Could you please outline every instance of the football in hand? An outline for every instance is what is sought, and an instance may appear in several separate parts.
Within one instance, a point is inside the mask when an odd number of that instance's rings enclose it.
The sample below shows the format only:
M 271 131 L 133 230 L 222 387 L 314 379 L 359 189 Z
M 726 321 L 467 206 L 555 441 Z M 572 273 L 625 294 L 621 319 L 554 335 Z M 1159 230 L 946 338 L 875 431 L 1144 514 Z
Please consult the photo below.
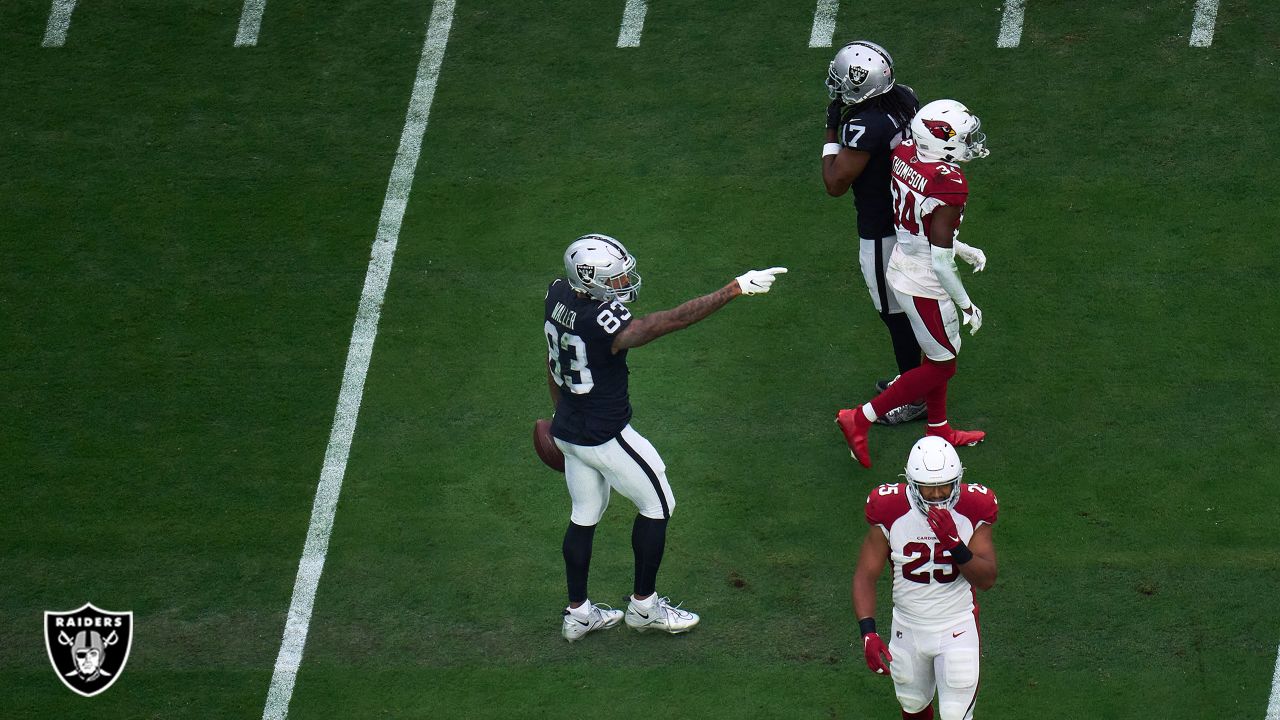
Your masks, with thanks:
M 533 431 L 533 441 L 535 449 L 539 457 L 548 467 L 559 472 L 565 472 L 565 459 L 563 454 L 554 442 L 551 433 L 551 421 L 546 419 L 538 419 L 535 423 Z

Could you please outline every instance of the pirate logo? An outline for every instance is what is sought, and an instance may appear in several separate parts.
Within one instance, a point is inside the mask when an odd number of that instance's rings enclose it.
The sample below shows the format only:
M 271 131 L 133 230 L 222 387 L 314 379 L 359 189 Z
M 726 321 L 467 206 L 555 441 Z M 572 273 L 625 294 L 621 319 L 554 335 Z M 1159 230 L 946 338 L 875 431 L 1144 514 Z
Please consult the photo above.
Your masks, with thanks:
M 848 74 L 848 78 L 851 84 L 855 86 L 860 86 L 865 82 L 869 75 L 868 69 L 858 66 L 850 66 Z
M 84 697 L 92 697 L 106 690 L 117 680 L 127 661 L 131 647 L 133 613 L 105 611 L 88 603 L 75 610 L 62 612 L 46 611 L 44 615 L 44 629 L 46 649 L 55 672 L 68 688 Z

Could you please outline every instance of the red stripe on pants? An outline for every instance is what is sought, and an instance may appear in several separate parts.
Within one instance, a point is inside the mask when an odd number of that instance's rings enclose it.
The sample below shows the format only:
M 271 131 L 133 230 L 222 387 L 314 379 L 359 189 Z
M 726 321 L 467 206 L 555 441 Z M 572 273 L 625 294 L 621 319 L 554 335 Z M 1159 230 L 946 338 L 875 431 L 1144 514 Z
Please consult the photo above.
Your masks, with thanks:
M 912 296 L 912 300 L 919 316 L 932 337 L 955 356 L 957 354 L 949 339 L 941 314 L 939 301 L 933 299 L 916 297 Z

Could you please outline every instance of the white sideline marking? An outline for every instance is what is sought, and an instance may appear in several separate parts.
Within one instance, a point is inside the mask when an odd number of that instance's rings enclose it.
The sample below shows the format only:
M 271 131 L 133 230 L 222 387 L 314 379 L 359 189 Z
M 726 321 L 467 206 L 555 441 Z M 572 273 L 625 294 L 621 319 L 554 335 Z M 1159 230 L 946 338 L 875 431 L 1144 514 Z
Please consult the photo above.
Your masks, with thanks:
M 1212 44 L 1218 6 L 1218 0 L 1197 0 L 1190 42 L 1191 47 L 1208 47 Z
M 839 0 L 817 0 L 809 44 L 809 48 L 824 47 L 831 47 L 836 24 Z
M 436 0 L 431 14 L 399 146 L 392 168 L 356 317 L 334 419 L 296 579 L 283 636 L 264 709 L 263 720 L 285 720 L 293 689 L 302 657 L 319 580 L 321 576 L 360 405 L 383 302 L 405 212 L 454 13 L 455 0 Z
M 647 7 L 645 0 L 627 0 L 617 45 L 618 48 L 631 47 L 636 47 L 640 46 L 640 40 Z
M 256 46 L 264 12 L 266 0 L 245 0 L 236 37 L 234 43 L 234 47 Z
M 42 43 L 42 47 L 61 47 L 65 44 L 72 13 L 76 4 L 76 0 L 53 0 L 45 34 Z
M 1277 662 L 1273 677 L 1273 682 L 1266 716 L 1264 720 L 1280 720 L 1280 648 L 1278 648 L 1277 657 Z
M 1005 0 L 1003 16 L 997 43 L 997 48 L 1015 48 L 1019 46 L 1023 27 L 1026 0 Z

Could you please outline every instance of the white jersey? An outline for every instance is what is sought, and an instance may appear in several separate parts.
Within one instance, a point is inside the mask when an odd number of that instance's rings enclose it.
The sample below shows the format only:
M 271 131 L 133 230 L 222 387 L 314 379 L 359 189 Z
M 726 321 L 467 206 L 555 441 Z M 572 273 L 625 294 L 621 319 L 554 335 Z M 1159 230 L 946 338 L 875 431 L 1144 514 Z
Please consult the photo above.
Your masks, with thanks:
M 942 549 L 924 514 L 917 509 L 908 495 L 906 483 L 881 485 L 869 495 L 866 508 L 867 522 L 880 528 L 888 540 L 893 574 L 893 617 L 919 629 L 938 629 L 955 624 L 973 616 L 976 608 L 973 588 L 960 572 L 948 552 Z M 968 542 L 977 527 L 984 523 L 995 524 L 997 512 L 997 501 L 994 492 L 981 485 L 961 483 L 960 500 L 950 512 L 963 541 Z
M 967 182 L 959 165 L 940 161 L 927 161 L 916 156 L 914 142 L 907 140 L 894 149 L 891 159 L 891 185 L 894 203 L 894 220 L 897 242 L 889 260 L 886 278 L 891 287 L 909 295 L 942 300 L 948 297 L 933 269 L 931 245 L 928 238 L 934 209 L 942 205 L 963 207 L 967 199 Z M 952 233 L 958 235 L 958 222 Z

